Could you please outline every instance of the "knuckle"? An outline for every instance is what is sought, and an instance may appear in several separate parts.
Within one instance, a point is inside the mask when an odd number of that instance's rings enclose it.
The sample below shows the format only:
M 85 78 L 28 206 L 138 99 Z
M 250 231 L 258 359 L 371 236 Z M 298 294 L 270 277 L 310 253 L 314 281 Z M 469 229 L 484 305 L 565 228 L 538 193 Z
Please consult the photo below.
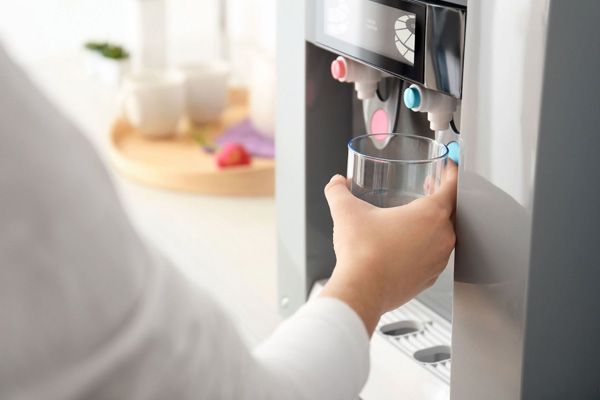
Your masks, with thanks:
M 438 279 L 438 276 L 436 276 L 430 280 L 427 284 L 427 288 L 432 288 L 430 287 L 434 286 Z
M 436 278 L 443 273 L 446 268 L 446 267 L 448 263 L 448 259 L 444 259 L 440 264 L 436 271 Z
M 440 255 L 441 255 L 446 258 L 450 256 L 450 255 L 454 249 L 454 244 L 455 242 L 453 238 L 449 235 L 448 236 L 442 239 L 442 243 L 440 247 Z
M 456 241 L 456 235 L 454 231 L 454 230 L 450 229 L 448 234 L 447 241 L 448 249 L 449 247 L 450 251 L 455 247 Z

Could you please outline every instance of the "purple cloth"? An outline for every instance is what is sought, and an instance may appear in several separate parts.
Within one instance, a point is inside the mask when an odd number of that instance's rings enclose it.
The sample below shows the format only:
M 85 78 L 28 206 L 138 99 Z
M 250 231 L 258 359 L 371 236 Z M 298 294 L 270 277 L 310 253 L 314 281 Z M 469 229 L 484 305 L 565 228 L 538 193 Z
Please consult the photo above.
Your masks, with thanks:
M 223 135 L 217 138 L 216 143 L 220 146 L 233 142 L 242 144 L 251 155 L 259 157 L 270 158 L 274 158 L 275 151 L 273 139 L 266 137 L 254 127 L 249 119 L 245 119 L 240 123 L 226 130 Z

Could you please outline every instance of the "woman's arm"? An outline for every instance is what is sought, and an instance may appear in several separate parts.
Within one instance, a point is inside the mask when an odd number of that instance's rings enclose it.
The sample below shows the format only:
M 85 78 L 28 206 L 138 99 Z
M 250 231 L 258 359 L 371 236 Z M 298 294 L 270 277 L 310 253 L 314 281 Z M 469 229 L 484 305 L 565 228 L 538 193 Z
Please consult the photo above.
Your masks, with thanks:
M 231 320 L 208 296 L 179 275 L 170 264 L 148 249 L 129 223 L 107 174 L 97 156 L 75 127 L 56 110 L 0 49 L 0 259 L 0 399 L 208 399 L 278 399 L 347 399 L 355 396 L 366 379 L 368 367 L 368 336 L 361 321 L 351 309 L 339 300 L 321 299 L 306 307 L 285 323 L 253 353 L 248 349 Z
M 127 220 L 105 170 L 90 146 L 72 124 L 62 117 L 0 50 L 0 266 L 0 398 L 7 399 L 278 399 L 349 399 L 357 396 L 368 375 L 368 336 L 381 312 L 407 300 L 433 280 L 449 250 L 452 240 L 447 228 L 451 206 L 443 198 L 419 201 L 395 211 L 378 211 L 348 195 L 340 183 L 333 182 L 327 190 L 336 227 L 335 244 L 338 266 L 322 297 L 302 308 L 252 354 L 240 338 L 235 326 L 213 301 L 177 273 L 173 267 L 145 246 Z M 379 234 L 389 238 L 379 249 L 372 244 Z M 359 236 L 357 227 L 370 226 L 371 236 Z M 419 246 L 404 244 L 404 240 L 423 241 Z M 431 228 L 416 229 L 423 222 Z M 406 258 L 399 266 L 391 262 Z M 431 207 L 438 200 L 443 206 Z

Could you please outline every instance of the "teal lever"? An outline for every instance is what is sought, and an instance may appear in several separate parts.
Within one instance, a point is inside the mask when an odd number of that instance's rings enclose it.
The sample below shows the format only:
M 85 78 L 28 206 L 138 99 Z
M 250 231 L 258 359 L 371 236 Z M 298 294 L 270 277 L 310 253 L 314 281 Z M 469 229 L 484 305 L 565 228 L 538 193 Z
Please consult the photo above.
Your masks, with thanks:
M 460 156 L 460 146 L 458 142 L 454 141 L 451 142 L 447 144 L 448 152 L 448 157 L 458 165 L 459 164 Z
M 407 108 L 412 109 L 418 108 L 421 104 L 421 95 L 418 89 L 413 87 L 408 87 L 404 92 L 403 96 L 404 104 L 405 104 Z

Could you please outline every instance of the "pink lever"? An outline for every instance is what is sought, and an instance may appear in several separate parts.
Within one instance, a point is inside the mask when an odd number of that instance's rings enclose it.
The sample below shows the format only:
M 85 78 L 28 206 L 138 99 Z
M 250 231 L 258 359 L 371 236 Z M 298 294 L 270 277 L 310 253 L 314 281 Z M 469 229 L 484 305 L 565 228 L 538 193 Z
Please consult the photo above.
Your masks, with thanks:
M 382 73 L 375 69 L 364 64 L 355 61 L 349 60 L 339 55 L 331 64 L 331 73 L 333 78 L 341 82 L 354 83 L 358 99 L 363 100 L 372 98 L 375 95 L 378 83 L 382 77 Z
M 390 130 L 389 125 L 389 117 L 386 111 L 380 108 L 375 111 L 372 115 L 370 123 L 371 131 L 370 133 L 375 134 L 389 133 Z M 379 136 L 375 136 L 374 139 L 379 140 L 385 140 L 386 136 L 383 135 Z
M 331 65 L 331 73 L 334 79 L 339 80 L 343 80 L 346 76 L 347 72 L 346 63 L 341 57 L 334 60 Z

